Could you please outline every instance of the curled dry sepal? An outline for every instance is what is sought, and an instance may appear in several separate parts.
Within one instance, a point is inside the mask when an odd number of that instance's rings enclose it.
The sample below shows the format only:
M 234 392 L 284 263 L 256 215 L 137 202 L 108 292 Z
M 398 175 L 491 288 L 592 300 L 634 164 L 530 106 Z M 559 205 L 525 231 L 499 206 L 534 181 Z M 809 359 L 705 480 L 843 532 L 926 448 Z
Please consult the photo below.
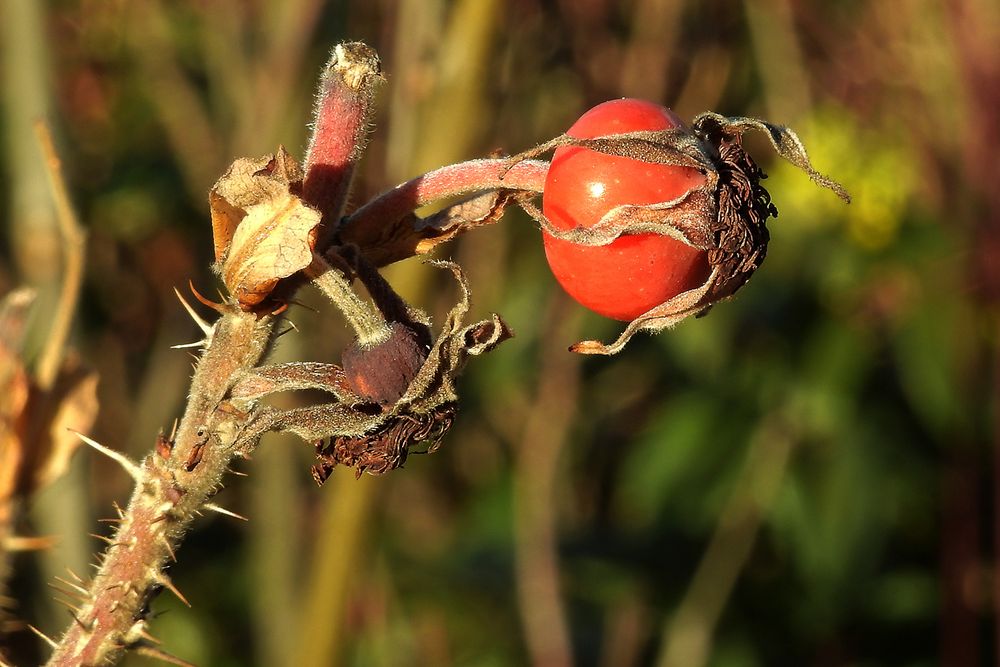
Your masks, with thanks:
M 673 165 L 697 170 L 706 176 L 704 182 L 673 200 L 649 205 L 618 205 L 607 212 L 595 226 L 558 229 L 537 208 L 522 199 L 522 205 L 550 236 L 584 246 L 604 246 L 627 234 L 664 234 L 707 253 L 711 272 L 701 285 L 683 292 L 633 319 L 618 339 L 607 345 L 597 341 L 582 341 L 570 347 L 572 351 L 589 354 L 613 354 L 619 352 L 638 331 L 663 331 L 691 315 L 701 315 L 716 303 L 730 297 L 747 282 L 765 258 L 769 236 L 765 221 L 778 213 L 761 181 L 767 177 L 742 146 L 742 135 L 750 129 L 763 132 L 779 155 L 807 173 L 814 182 L 833 191 L 845 201 L 851 200 L 844 187 L 815 171 L 798 136 L 791 129 L 754 118 L 731 118 L 706 111 L 695 118 L 691 128 L 682 127 L 658 131 L 641 131 L 584 139 L 565 134 L 509 159 L 511 165 L 561 146 L 578 146 L 609 155 L 631 158 L 654 164 Z
M 278 290 L 279 284 L 296 275 L 311 264 L 321 218 L 320 212 L 307 204 L 301 197 L 304 177 L 302 169 L 282 146 L 276 153 L 258 158 L 243 158 L 236 160 L 212 188 L 209 196 L 215 248 L 215 267 L 234 300 L 243 310 L 276 309 L 283 306 L 280 295 L 289 290 Z

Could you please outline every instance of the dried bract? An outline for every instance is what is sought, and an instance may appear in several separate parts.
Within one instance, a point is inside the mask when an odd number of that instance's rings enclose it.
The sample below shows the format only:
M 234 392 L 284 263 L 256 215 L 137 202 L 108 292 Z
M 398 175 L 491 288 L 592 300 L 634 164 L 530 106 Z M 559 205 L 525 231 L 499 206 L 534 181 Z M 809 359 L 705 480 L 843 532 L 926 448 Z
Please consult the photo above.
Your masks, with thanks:
M 291 277 L 308 267 L 312 259 L 321 214 L 301 199 L 303 171 L 282 147 L 275 154 L 253 159 L 245 158 L 236 160 L 209 193 L 215 246 L 216 266 L 227 288 L 243 310 L 276 309 L 281 303 L 275 303 L 274 292 L 280 281 Z

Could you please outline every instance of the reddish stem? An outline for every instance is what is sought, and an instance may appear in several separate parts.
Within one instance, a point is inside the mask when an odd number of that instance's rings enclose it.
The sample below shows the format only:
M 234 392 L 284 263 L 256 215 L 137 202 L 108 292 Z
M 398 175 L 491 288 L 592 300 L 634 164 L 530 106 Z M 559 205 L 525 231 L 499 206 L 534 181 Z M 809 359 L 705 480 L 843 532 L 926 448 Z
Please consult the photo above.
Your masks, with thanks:
M 323 72 L 318 92 L 312 134 L 305 162 L 306 173 L 303 186 L 303 198 L 322 212 L 325 225 L 329 229 L 342 213 L 353 176 L 355 165 L 363 152 L 369 127 L 375 83 L 381 79 L 380 61 L 375 51 L 361 42 L 344 42 L 334 47 L 330 59 Z
M 366 248 L 365 241 L 378 236 L 385 227 L 397 222 L 421 207 L 443 199 L 457 197 L 483 191 L 504 189 L 542 193 L 549 165 L 548 161 L 524 160 L 511 165 L 508 159 L 478 159 L 443 167 L 416 177 L 385 192 L 368 202 L 346 218 L 341 229 L 346 239 Z

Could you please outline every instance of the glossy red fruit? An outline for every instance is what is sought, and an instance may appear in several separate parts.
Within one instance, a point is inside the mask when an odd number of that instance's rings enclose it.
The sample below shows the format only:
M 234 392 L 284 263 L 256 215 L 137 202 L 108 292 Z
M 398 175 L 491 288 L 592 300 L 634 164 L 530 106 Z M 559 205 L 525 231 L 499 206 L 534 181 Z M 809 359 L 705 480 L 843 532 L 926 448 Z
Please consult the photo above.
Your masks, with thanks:
M 629 321 L 685 291 L 703 284 L 710 272 L 706 253 L 668 236 L 653 234 L 624 235 L 605 246 L 587 246 L 556 238 L 543 232 L 545 252 L 552 272 L 565 290 L 582 305 L 606 317 Z M 559 230 L 594 226 L 613 207 L 628 204 L 645 205 L 671 201 L 705 182 L 705 176 L 695 169 L 664 164 L 654 164 L 631 158 L 608 155 L 578 146 L 562 146 L 554 152 L 544 189 L 543 214 Z M 575 138 L 592 138 L 636 131 L 660 130 L 683 126 L 682 121 L 667 108 L 637 99 L 621 99 L 605 102 L 589 110 L 567 131 Z

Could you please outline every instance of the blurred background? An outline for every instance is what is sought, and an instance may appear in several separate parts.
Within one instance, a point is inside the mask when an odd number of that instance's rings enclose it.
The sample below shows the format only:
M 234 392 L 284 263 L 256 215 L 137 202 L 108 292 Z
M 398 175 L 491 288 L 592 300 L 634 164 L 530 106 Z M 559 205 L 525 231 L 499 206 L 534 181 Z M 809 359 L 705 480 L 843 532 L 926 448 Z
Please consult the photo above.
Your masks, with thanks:
M 4 0 L 0 13 L 3 107 L 0 141 L 0 295 L 31 286 L 35 298 L 22 318 L 7 300 L 7 375 L 0 402 L 7 428 L 18 418 L 25 378 L 56 406 L 60 376 L 90 377 L 74 410 L 94 439 L 139 459 L 181 412 L 193 359 L 169 346 L 196 340 L 196 329 L 171 292 L 192 282 L 207 296 L 216 293 L 206 192 L 234 158 L 271 152 L 280 144 L 302 157 L 317 73 L 337 40 L 362 39 L 379 50 L 388 77 L 353 202 L 441 164 L 531 146 L 564 131 L 583 110 L 607 98 L 638 95 L 670 106 L 686 119 L 703 110 L 762 117 L 797 128 L 818 169 L 843 182 L 856 198 L 848 207 L 750 140 L 780 213 L 765 266 L 734 300 L 657 337 L 639 337 L 615 358 L 580 358 L 564 351 L 576 339 L 616 337 L 621 325 L 587 313 L 566 298 L 548 273 L 536 227 L 519 211 L 438 251 L 466 267 L 478 315 L 501 312 L 518 336 L 466 369 L 461 414 L 441 449 L 385 477 L 356 479 L 342 468 L 320 489 L 309 476 L 310 447 L 271 435 L 218 499 L 249 518 L 249 523 L 214 516 L 198 520 L 170 574 L 194 608 L 165 595 L 153 601 L 152 631 L 171 653 L 199 665 L 750 666 L 996 665 L 1000 487 L 997 338 L 1000 291 L 1000 5 L 990 0 L 868 2 L 801 0 L 414 0 L 358 2 L 311 0 Z M 57 636 L 70 619 L 50 583 L 88 570 L 115 503 L 127 501 L 131 479 L 88 449 L 29 491 L 0 480 L 6 653 L 13 665 L 38 664 L 48 651 L 22 622 Z M 324 307 L 289 312 L 299 331 L 281 338 L 275 358 L 335 361 L 347 339 L 341 319 Z M 411 259 L 387 271 L 399 291 L 440 319 L 457 296 L 449 279 Z M 32 122 L 49 122 L 86 245 L 66 242 Z M 0 470 L 31 454 L 38 438 L 18 444 L 0 436 Z M 51 349 L 53 322 L 72 314 L 66 345 Z

